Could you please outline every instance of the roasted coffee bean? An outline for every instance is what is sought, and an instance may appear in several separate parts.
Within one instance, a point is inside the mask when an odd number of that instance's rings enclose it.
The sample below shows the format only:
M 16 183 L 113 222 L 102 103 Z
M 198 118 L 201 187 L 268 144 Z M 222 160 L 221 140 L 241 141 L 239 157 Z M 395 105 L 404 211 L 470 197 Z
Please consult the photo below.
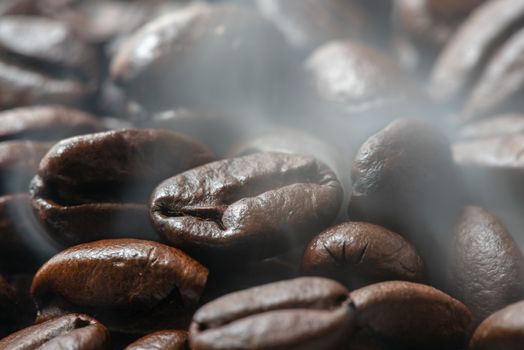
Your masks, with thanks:
M 171 13 L 150 22 L 137 32 L 124 44 L 112 62 L 111 75 L 114 81 L 125 88 L 132 99 L 145 106 L 147 110 L 158 112 L 178 107 L 233 110 L 237 109 L 249 111 L 256 109 L 266 110 L 273 99 L 279 97 L 279 86 L 284 84 L 289 71 L 290 51 L 282 36 L 274 27 L 255 11 L 244 7 L 231 5 L 209 5 L 198 3 Z
M 161 331 L 150 334 L 134 342 L 126 347 L 125 350 L 160 350 L 158 349 L 167 350 L 188 350 L 188 335 L 186 331 L 168 330 L 164 330 L 166 331 Z
M 472 337 L 469 348 L 471 350 L 490 350 L 494 349 L 507 350 L 516 350 L 521 349 L 524 341 L 524 302 L 520 302 L 511 305 L 495 313 L 489 317 L 477 328 Z
M 44 103 L 79 104 L 85 102 L 87 98 L 95 92 L 98 70 L 95 50 L 74 35 L 69 28 L 62 23 L 51 19 L 35 16 L 2 16 L 0 20 L 0 51 L 2 55 L 0 62 L 0 87 L 2 94 L 0 101 L 0 108 L 6 108 Z
M 19 194 L 0 196 L 0 270 L 12 272 L 35 272 L 39 266 L 51 257 L 57 252 L 57 248 L 46 236 L 33 214 L 29 196 L 23 193 Z
M 205 286 L 208 273 L 207 269 L 178 249 L 154 242 L 128 239 L 105 240 L 79 245 L 68 249 L 58 254 L 41 267 L 33 279 L 32 292 L 39 309 L 39 321 L 68 312 L 81 312 L 89 314 L 99 319 L 111 329 L 123 332 L 142 333 L 146 331 L 186 326 Z
M 39 171 L 31 186 L 33 205 L 40 219 L 53 237 L 66 244 L 74 244 L 103 238 L 124 237 L 143 237 L 154 238 L 147 213 L 146 201 L 153 188 L 164 179 L 196 166 L 213 160 L 210 152 L 202 145 L 180 134 L 168 131 L 147 129 L 125 129 L 75 137 L 61 141 L 53 147 L 41 162 Z
M 376 225 L 360 222 L 348 222 L 327 229 L 313 239 L 308 245 L 304 253 L 302 264 L 302 271 L 307 274 L 328 277 L 339 281 L 351 289 L 358 288 L 372 283 L 389 280 L 402 280 L 419 282 L 424 280 L 424 264 L 413 247 L 399 235 L 393 232 Z
M 70 314 L 41 324 L 32 326 L 17 332 L 1 340 L 0 341 L 0 348 L 4 350 L 42 350 L 65 349 L 92 350 L 106 350 L 110 349 L 109 333 L 105 327 L 97 321 L 89 316 L 76 314 Z
M 274 152 L 309 155 L 315 157 L 321 162 L 327 165 L 336 175 L 344 190 L 344 198 L 341 211 L 345 211 L 349 198 L 351 187 L 349 175 L 350 171 L 350 166 L 349 161 L 345 158 L 340 150 L 327 142 L 299 129 L 283 128 L 271 130 L 270 132 L 247 137 L 230 151 L 230 156 L 241 156 L 261 152 Z
M 454 241 L 452 246 L 449 284 L 453 295 L 465 303 L 471 311 L 477 324 L 494 312 L 514 302 L 524 299 L 524 258 L 517 244 L 496 217 L 479 207 L 465 207 L 457 223 Z
M 313 119 L 312 123 L 315 133 L 322 131 L 330 138 L 337 137 L 344 145 L 349 144 L 350 151 L 363 141 L 363 136 L 375 132 L 397 117 L 401 117 L 415 113 L 418 104 L 424 99 L 414 81 L 408 76 L 388 57 L 378 51 L 356 42 L 355 41 L 333 41 L 321 46 L 310 55 L 305 64 L 305 79 L 310 93 L 308 108 Z M 357 131 L 355 125 L 359 126 Z
M 395 2 L 396 9 L 394 21 L 395 27 L 395 45 L 401 61 L 407 67 L 415 70 L 423 76 L 427 74 L 439 53 L 459 26 L 475 8 L 487 0 L 450 1 L 432 0 L 401 0 Z
M 457 176 L 448 142 L 444 135 L 427 123 L 410 119 L 399 119 L 368 139 L 360 148 L 354 160 L 352 171 L 353 190 L 348 211 L 350 218 L 378 224 L 403 235 L 413 244 L 425 262 L 430 277 L 433 282 L 442 282 L 445 272 L 443 265 L 452 225 L 459 208 L 460 193 Z
M 339 210 L 342 197 L 342 189 L 334 173 L 313 157 L 278 153 L 258 153 L 251 155 L 214 162 L 192 169 L 165 181 L 156 188 L 151 197 L 150 211 L 155 228 L 170 243 L 185 250 L 206 261 L 212 260 L 219 264 L 231 261 L 237 264 L 240 259 L 254 260 L 277 255 L 310 239 L 312 234 L 332 223 Z
M 371 20 L 366 21 L 366 15 L 361 7 L 350 1 L 330 0 L 320 2 L 312 0 L 257 0 L 256 3 L 259 10 L 279 28 L 288 42 L 297 49 L 306 53 L 328 41 L 350 37 L 361 40 L 365 34 L 371 32 L 370 28 Z
M 97 118 L 87 113 L 62 106 L 56 105 L 46 106 L 23 107 L 4 111 L 0 113 L 0 141 L 23 139 L 38 141 L 50 141 L 59 140 L 63 138 L 100 131 L 104 129 L 103 123 Z
M 0 16 L 13 15 L 18 15 L 31 14 L 35 12 L 35 7 L 34 0 L 5 0 L 0 3 Z
M 342 343 L 351 335 L 353 315 L 352 305 L 348 298 L 346 289 L 335 281 L 319 278 L 301 278 L 282 282 L 273 283 L 227 295 L 203 306 L 195 313 L 190 330 L 190 345 L 193 350 L 210 349 L 339 349 Z
M 524 85 L 524 77 L 520 72 L 520 63 L 519 58 L 524 50 L 524 32 L 520 31 L 524 22 L 524 3 L 519 0 L 496 0 L 487 2 L 478 8 L 467 21 L 463 24 L 449 43 L 438 60 L 432 73 L 431 91 L 434 97 L 440 101 L 450 102 L 461 105 L 461 99 L 465 100 L 464 114 L 466 119 L 482 117 L 488 114 L 513 111 L 522 106 L 519 95 Z
M 391 281 L 371 285 L 351 292 L 349 296 L 353 303 L 355 310 L 355 331 L 380 340 L 384 340 L 391 346 L 397 346 L 403 349 L 462 349 L 466 343 L 472 319 L 470 311 L 460 302 L 452 298 L 444 293 L 429 286 L 409 282 Z

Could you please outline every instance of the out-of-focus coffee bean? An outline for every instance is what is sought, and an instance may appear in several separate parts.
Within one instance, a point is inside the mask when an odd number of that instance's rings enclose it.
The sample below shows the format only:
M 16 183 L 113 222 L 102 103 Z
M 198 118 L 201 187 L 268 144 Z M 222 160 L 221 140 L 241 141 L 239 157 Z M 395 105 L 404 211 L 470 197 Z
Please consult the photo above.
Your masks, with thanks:
M 0 99 L 0 107 L 4 109 L 18 106 L 55 103 L 72 105 L 83 104 L 95 91 L 98 78 L 98 68 L 95 49 L 76 37 L 67 26 L 60 22 L 39 16 L 2 16 L 0 20 L 0 51 L 2 55 L 0 62 L 0 89 L 2 93 Z
M 39 320 L 70 312 L 84 312 L 100 319 L 112 330 L 123 332 L 141 333 L 153 330 L 187 326 L 195 307 L 206 284 L 208 273 L 207 269 L 178 249 L 154 242 L 128 239 L 105 240 L 79 245 L 68 249 L 58 254 L 41 267 L 35 276 L 31 290 L 39 309 Z
M 52 236 L 59 241 L 68 245 L 104 238 L 129 237 L 155 239 L 147 213 L 146 202 L 153 188 L 163 180 L 180 172 L 211 161 L 212 156 L 205 146 L 181 134 L 163 130 L 143 129 L 125 129 L 75 137 L 61 141 L 53 147 L 41 162 L 39 171 L 31 186 L 32 203 L 41 221 Z
M 293 55 L 278 30 L 255 11 L 244 7 L 231 5 L 207 5 L 203 3 L 196 3 L 149 22 L 132 36 L 121 48 L 113 60 L 111 68 L 111 75 L 114 81 L 124 87 L 130 97 L 151 111 L 155 112 L 177 108 L 195 108 L 249 111 L 255 109 L 267 110 L 282 94 L 281 86 L 287 83 L 287 78 L 291 69 L 290 62 Z
M 164 330 L 147 335 L 134 342 L 126 347 L 125 350 L 157 350 L 161 349 L 166 350 L 188 350 L 188 335 L 186 331 L 172 330 Z
M 348 211 L 350 219 L 379 224 L 404 236 L 413 244 L 425 262 L 430 280 L 440 286 L 445 274 L 444 264 L 451 234 L 451 227 L 460 208 L 461 192 L 458 186 L 458 178 L 447 137 L 427 123 L 411 119 L 401 119 L 392 123 L 378 133 L 369 138 L 360 148 L 354 160 L 352 171 L 353 190 Z
M 372 283 L 389 280 L 404 280 L 416 282 L 424 281 L 424 264 L 412 246 L 399 235 L 393 232 L 376 225 L 360 222 L 349 222 L 332 227 L 324 231 L 313 239 L 308 245 L 305 251 L 302 263 L 302 271 L 307 274 L 328 277 L 339 281 L 351 289 L 358 288 Z
M 494 349 L 509 350 L 516 350 L 521 348 L 524 341 L 524 302 L 520 302 L 511 305 L 495 313 L 482 322 L 475 331 L 470 342 L 469 350 L 490 350 Z
M 459 129 L 458 136 L 459 141 L 462 141 L 470 139 L 474 139 L 496 137 L 515 134 L 524 134 L 524 115 L 518 114 L 505 114 L 503 115 L 498 115 L 488 119 L 484 119 L 471 122 L 464 125 Z
M 155 228 L 171 244 L 187 251 L 204 261 L 212 260 L 219 265 L 231 262 L 262 259 L 280 254 L 310 239 L 312 235 L 333 222 L 339 210 L 342 198 L 342 189 L 334 173 L 313 157 L 278 153 L 258 153 L 210 163 L 185 172 L 163 182 L 156 188 L 151 197 L 150 211 Z
M 461 349 L 466 345 L 472 320 L 471 312 L 460 302 L 452 298 L 444 293 L 429 286 L 409 282 L 391 281 L 371 285 L 351 292 L 349 296 L 353 303 L 355 310 L 355 331 L 384 341 L 391 346 L 397 346 L 403 349 Z
M 352 329 L 353 309 L 344 287 L 332 280 L 319 278 L 301 278 L 292 280 L 274 283 L 230 294 L 206 304 L 195 313 L 190 330 L 190 344 L 192 349 L 271 349 L 275 348 L 290 349 L 339 349 L 351 334 Z
M 29 327 L 0 340 L 0 348 L 6 350 L 31 350 L 35 349 L 46 350 L 66 349 L 89 350 L 108 350 L 110 347 L 110 342 L 109 333 L 104 326 L 94 319 L 85 315 L 71 314 Z
M 479 207 L 465 207 L 457 223 L 454 241 L 452 245 L 449 285 L 454 296 L 465 303 L 472 312 L 474 320 L 477 324 L 494 312 L 514 302 L 524 299 L 524 258 L 517 244 L 496 217 Z

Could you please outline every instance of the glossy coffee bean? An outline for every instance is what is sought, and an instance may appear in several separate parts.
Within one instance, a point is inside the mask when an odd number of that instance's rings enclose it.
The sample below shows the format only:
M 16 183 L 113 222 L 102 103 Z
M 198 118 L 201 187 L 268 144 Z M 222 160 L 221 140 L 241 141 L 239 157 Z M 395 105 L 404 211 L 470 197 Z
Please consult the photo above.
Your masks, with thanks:
M 77 110 L 58 105 L 45 106 L 21 107 L 0 112 L 0 141 L 23 139 L 38 141 L 53 141 L 68 137 L 100 131 L 104 130 L 104 126 L 99 119 L 87 113 Z
M 15 272 L 30 272 L 34 273 L 40 265 L 57 253 L 57 247 L 46 236 L 34 215 L 32 211 L 30 199 L 28 195 L 24 193 L 0 196 L 0 268 L 2 271 Z
M 521 349 L 524 338 L 524 302 L 520 302 L 511 305 L 495 313 L 482 322 L 475 331 L 470 342 L 469 350 L 489 350 L 493 349 L 508 350 L 514 350 Z
M 249 111 L 262 108 L 264 111 L 274 99 L 279 97 L 279 86 L 285 82 L 289 69 L 290 50 L 278 30 L 255 11 L 246 7 L 231 5 L 210 5 L 203 3 L 197 3 L 165 15 L 148 23 L 133 35 L 121 48 L 113 60 L 111 67 L 111 75 L 114 81 L 125 89 L 130 97 L 150 111 L 156 112 L 180 107 L 231 110 L 239 109 Z
M 302 271 L 307 274 L 329 277 L 339 281 L 351 289 L 358 288 L 372 283 L 389 280 L 402 280 L 419 282 L 424 280 L 424 264 L 413 247 L 399 235 L 382 227 L 364 222 L 348 222 L 327 229 L 314 238 L 308 245 L 304 253 L 302 264 Z
M 475 322 L 479 323 L 494 312 L 514 302 L 524 299 L 524 258 L 518 246 L 502 224 L 490 213 L 479 207 L 466 207 L 459 217 L 455 231 L 455 237 L 452 246 L 449 284 L 454 296 L 465 303 L 472 312 Z
M 227 295 L 203 306 L 195 313 L 190 330 L 190 347 L 195 350 L 208 349 L 339 349 L 341 344 L 351 335 L 353 310 L 344 287 L 334 281 L 320 278 L 300 278 L 253 288 Z
M 209 151 L 201 144 L 180 134 L 168 131 L 147 129 L 125 129 L 114 131 L 85 135 L 63 140 L 54 146 L 42 161 L 38 173 L 31 185 L 31 194 L 34 208 L 45 227 L 54 238 L 66 244 L 74 244 L 103 238 L 122 237 L 144 237 L 154 238 L 147 214 L 146 201 L 153 188 L 163 180 L 180 172 L 211 161 L 212 157 Z
M 191 316 L 191 310 L 196 306 L 207 281 L 208 270 L 180 250 L 156 242 L 128 239 L 105 240 L 79 245 L 68 249 L 58 254 L 41 267 L 35 276 L 32 286 L 32 292 L 39 309 L 39 321 L 68 312 L 84 312 L 100 319 L 112 330 L 123 332 L 142 333 L 149 330 L 164 329 L 171 327 L 183 327 Z
M 188 350 L 188 335 L 186 331 L 168 330 L 163 330 L 165 331 L 160 331 L 150 334 L 139 339 L 126 347 L 125 350 L 157 350 L 161 349 L 166 350 Z
M 281 31 L 288 42 L 299 51 L 306 53 L 327 42 L 336 39 L 344 39 L 349 37 L 358 39 L 371 32 L 371 20 L 366 21 L 366 12 L 352 1 L 331 0 L 320 2 L 308 0 L 257 0 L 256 3 L 259 10 L 267 18 Z
M 452 298 L 444 293 L 429 286 L 409 282 L 391 281 L 371 285 L 351 292 L 350 296 L 355 308 L 355 332 L 362 332 L 369 337 L 375 337 L 386 342 L 389 346 L 397 346 L 403 349 L 462 349 L 467 341 L 470 327 L 472 320 L 470 311 L 460 302 Z
M 524 85 L 524 78 L 515 69 L 520 65 L 519 58 L 524 48 L 524 36 L 519 30 L 524 17 L 524 7 L 522 2 L 517 0 L 488 1 L 478 8 L 460 28 L 446 47 L 436 64 L 432 73 L 431 91 L 434 97 L 441 101 L 454 103 L 460 106 L 465 103 L 465 118 L 476 118 L 489 114 L 512 111 L 514 103 L 521 105 L 517 96 Z
M 445 271 L 443 264 L 454 218 L 459 207 L 460 191 L 449 144 L 445 136 L 426 122 L 410 119 L 399 119 L 368 139 L 360 148 L 354 160 L 352 170 L 353 191 L 349 206 L 348 213 L 351 219 L 378 224 L 403 235 L 413 244 L 425 262 L 430 278 L 437 278 L 440 283 Z
M 12 334 L 4 339 L 0 340 L 0 348 L 6 350 L 28 350 L 39 349 L 43 350 L 62 349 L 95 350 L 106 350 L 110 349 L 110 344 L 109 333 L 105 327 L 97 321 L 89 316 L 76 314 L 71 314 L 48 321 L 44 323 L 32 326 Z
M 66 26 L 62 23 L 48 18 L 36 16 L 5 16 L 0 19 L 0 51 L 2 55 L 0 62 L 0 86 L 3 92 L 0 98 L 0 107 L 7 108 L 28 105 L 57 103 L 70 105 L 82 104 L 94 93 L 98 72 L 95 50 L 80 39 Z
M 336 218 L 342 198 L 342 189 L 333 172 L 312 157 L 279 153 L 258 153 L 214 162 L 192 169 L 165 181 L 156 188 L 151 197 L 150 211 L 155 228 L 169 243 L 181 248 L 205 260 L 213 260 L 219 265 L 228 261 L 238 263 L 238 259 L 255 260 L 280 254 L 301 243 L 305 243 L 314 233 L 330 224 Z

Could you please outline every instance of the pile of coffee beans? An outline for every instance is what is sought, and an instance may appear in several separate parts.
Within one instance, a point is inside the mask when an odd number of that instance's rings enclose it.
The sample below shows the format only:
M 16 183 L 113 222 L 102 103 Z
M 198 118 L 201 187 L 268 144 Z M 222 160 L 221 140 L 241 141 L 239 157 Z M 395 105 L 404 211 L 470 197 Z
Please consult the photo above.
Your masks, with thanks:
M 522 350 L 524 340 L 524 0 L 0 0 L 0 350 L 444 350 Z

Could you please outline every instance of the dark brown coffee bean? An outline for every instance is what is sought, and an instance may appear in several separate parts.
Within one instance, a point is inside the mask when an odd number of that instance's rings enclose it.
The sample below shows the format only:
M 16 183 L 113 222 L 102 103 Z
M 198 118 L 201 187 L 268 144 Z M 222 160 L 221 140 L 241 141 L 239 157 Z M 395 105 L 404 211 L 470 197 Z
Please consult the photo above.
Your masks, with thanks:
M 239 259 L 255 260 L 280 254 L 301 243 L 305 243 L 314 233 L 332 223 L 338 212 L 342 198 L 342 189 L 333 172 L 312 157 L 277 153 L 258 153 L 251 155 L 214 162 L 192 169 L 165 181 L 156 188 L 151 197 L 150 211 L 155 228 L 168 242 L 206 260 L 215 260 L 219 264 L 229 261 L 238 263 Z
M 178 11 L 173 12 L 150 22 L 132 36 L 122 47 L 112 62 L 111 73 L 113 80 L 125 88 L 130 97 L 151 111 L 169 110 L 178 107 L 202 107 L 208 109 L 217 108 L 227 110 L 238 108 L 252 112 L 255 107 L 266 109 L 273 99 L 279 96 L 278 90 L 289 70 L 289 49 L 280 33 L 273 26 L 254 10 L 239 6 L 229 5 L 209 5 L 200 3 L 190 5 Z
M 27 194 L 19 193 L 19 194 L 3 196 L 0 197 L 0 268 L 2 271 L 17 272 L 29 272 L 34 273 L 39 266 L 51 257 L 57 252 L 57 248 L 46 236 L 32 212 L 31 207 L 30 199 Z
M 208 270 L 197 262 L 178 249 L 154 242 L 129 239 L 105 240 L 79 245 L 63 251 L 44 264 L 35 276 L 31 290 L 39 308 L 41 320 L 53 315 L 70 311 L 90 314 L 104 322 L 110 329 L 125 332 L 141 332 L 172 327 L 183 327 L 191 316 L 191 311 L 197 304 L 207 281 Z
M 161 331 L 150 334 L 134 342 L 126 347 L 125 350 L 160 350 L 158 349 L 167 350 L 188 350 L 188 335 L 186 331 L 168 330 L 164 330 L 166 331 Z
M 191 348 L 196 350 L 207 349 L 339 349 L 341 344 L 350 336 L 352 328 L 352 307 L 344 287 L 334 281 L 320 278 L 301 278 L 297 279 L 269 284 L 227 295 L 203 306 L 195 313 L 190 330 L 190 340 Z
M 96 53 L 93 48 L 77 38 L 68 27 L 62 23 L 47 18 L 35 16 L 5 16 L 0 19 L 0 51 L 2 55 L 0 62 L 0 86 L 2 93 L 0 100 L 0 107 L 6 108 L 44 103 L 79 104 L 94 93 L 98 72 Z
M 40 161 L 53 145 L 53 143 L 44 142 L 22 141 L 8 141 L 6 142 L 0 142 L 0 194 L 4 195 L 14 193 L 27 192 L 31 179 L 36 175 Z
M 477 324 L 494 312 L 512 303 L 524 299 L 524 258 L 518 246 L 511 236 L 497 219 L 485 210 L 478 207 L 465 207 L 457 223 L 454 241 L 452 247 L 449 284 L 453 295 L 465 303 L 471 311 Z
M 375 132 L 396 118 L 412 114 L 418 108 L 417 104 L 425 99 L 420 93 L 421 89 L 417 88 L 415 82 L 391 59 L 378 51 L 356 42 L 355 41 L 333 41 L 321 46 L 310 55 L 305 64 L 305 79 L 311 96 L 308 113 L 313 115 L 312 127 L 315 133 L 326 129 L 325 133 L 332 139 L 334 134 L 345 145 L 349 144 L 350 151 L 363 141 L 363 136 Z M 359 126 L 357 131 L 355 125 Z
M 348 211 L 351 219 L 378 224 L 403 235 L 413 244 L 425 262 L 431 280 L 436 283 L 442 281 L 445 271 L 443 264 L 453 221 L 458 210 L 460 194 L 456 170 L 454 166 L 448 141 L 444 135 L 427 123 L 410 119 L 399 119 L 368 139 L 360 148 L 354 160 L 352 171 L 353 190 Z
M 482 322 L 480 326 L 476 329 L 470 342 L 469 350 L 490 350 L 494 349 L 507 350 L 516 350 L 521 349 L 524 341 L 524 302 L 520 302 L 511 305 L 495 313 Z
M 425 285 L 408 282 L 391 281 L 371 285 L 351 292 L 350 297 L 355 307 L 355 331 L 384 340 L 389 344 L 406 349 L 461 349 L 467 342 L 469 329 L 472 320 L 470 311 L 463 304 L 440 291 Z
M 358 288 L 372 283 L 389 280 L 403 280 L 419 282 L 424 280 L 424 264 L 413 247 L 399 235 L 393 232 L 376 225 L 360 222 L 351 222 L 338 225 L 327 229 L 313 239 L 308 245 L 304 253 L 302 264 L 302 271 L 307 274 L 329 277 L 339 281 L 351 289 Z
M 104 125 L 99 119 L 87 113 L 62 106 L 56 105 L 52 106 L 39 106 L 18 108 L 0 112 L 0 141 L 19 139 L 24 139 L 44 141 L 50 141 L 62 139 L 68 137 L 100 131 L 104 130 Z
M 474 97 L 467 109 L 472 113 L 494 112 L 494 105 L 510 98 L 513 93 L 512 89 L 522 85 L 514 75 L 507 71 L 513 71 L 513 67 L 520 65 L 515 58 L 522 50 L 522 38 L 515 37 L 514 35 L 524 23 L 524 3 L 518 0 L 498 0 L 487 2 L 476 10 L 468 20 L 464 23 L 451 40 L 439 58 L 432 73 L 431 90 L 434 97 L 441 101 L 454 102 L 460 102 L 460 98 L 468 98 L 470 88 L 476 84 L 483 71 L 487 73 L 481 80 L 481 85 L 494 84 L 493 78 L 499 79 L 510 73 L 512 80 L 511 84 L 497 81 L 492 96 L 484 96 L 494 101 L 480 101 L 480 105 L 476 105 L 482 97 L 485 86 L 479 86 L 480 92 L 475 92 L 480 97 Z M 503 47 L 501 52 L 498 50 Z
M 0 340 L 0 348 L 4 350 L 42 350 L 65 349 L 90 350 L 106 350 L 110 349 L 109 333 L 104 326 L 94 319 L 88 316 L 76 314 L 70 314 L 44 323 L 26 328 Z
M 163 180 L 180 172 L 211 161 L 212 157 L 209 151 L 202 145 L 180 134 L 168 131 L 147 129 L 127 129 L 80 136 L 64 140 L 55 145 L 41 162 L 39 171 L 32 184 L 31 193 L 35 210 L 51 235 L 58 240 L 66 244 L 74 244 L 103 238 L 122 237 L 143 237 L 154 238 L 147 213 L 146 202 L 153 188 Z
M 315 157 L 321 162 L 327 165 L 336 175 L 344 190 L 344 198 L 339 216 L 339 220 L 346 217 L 345 209 L 349 200 L 349 196 L 351 191 L 350 176 L 350 163 L 342 154 L 340 150 L 327 142 L 299 129 L 283 128 L 278 128 L 266 133 L 246 137 L 243 141 L 237 144 L 230 152 L 230 156 L 241 156 L 261 152 L 275 152 L 307 155 Z
M 257 0 L 256 3 L 258 8 L 265 17 L 272 21 L 283 34 L 288 42 L 297 49 L 306 53 L 328 41 L 336 39 L 344 39 L 350 37 L 357 39 L 361 38 L 370 31 L 371 20 L 366 21 L 366 15 L 363 10 L 352 1 L 328 0 L 321 3 L 313 0 Z
M 34 13 L 36 10 L 34 0 L 3 0 L 0 5 L 0 16 L 15 15 L 21 15 Z

